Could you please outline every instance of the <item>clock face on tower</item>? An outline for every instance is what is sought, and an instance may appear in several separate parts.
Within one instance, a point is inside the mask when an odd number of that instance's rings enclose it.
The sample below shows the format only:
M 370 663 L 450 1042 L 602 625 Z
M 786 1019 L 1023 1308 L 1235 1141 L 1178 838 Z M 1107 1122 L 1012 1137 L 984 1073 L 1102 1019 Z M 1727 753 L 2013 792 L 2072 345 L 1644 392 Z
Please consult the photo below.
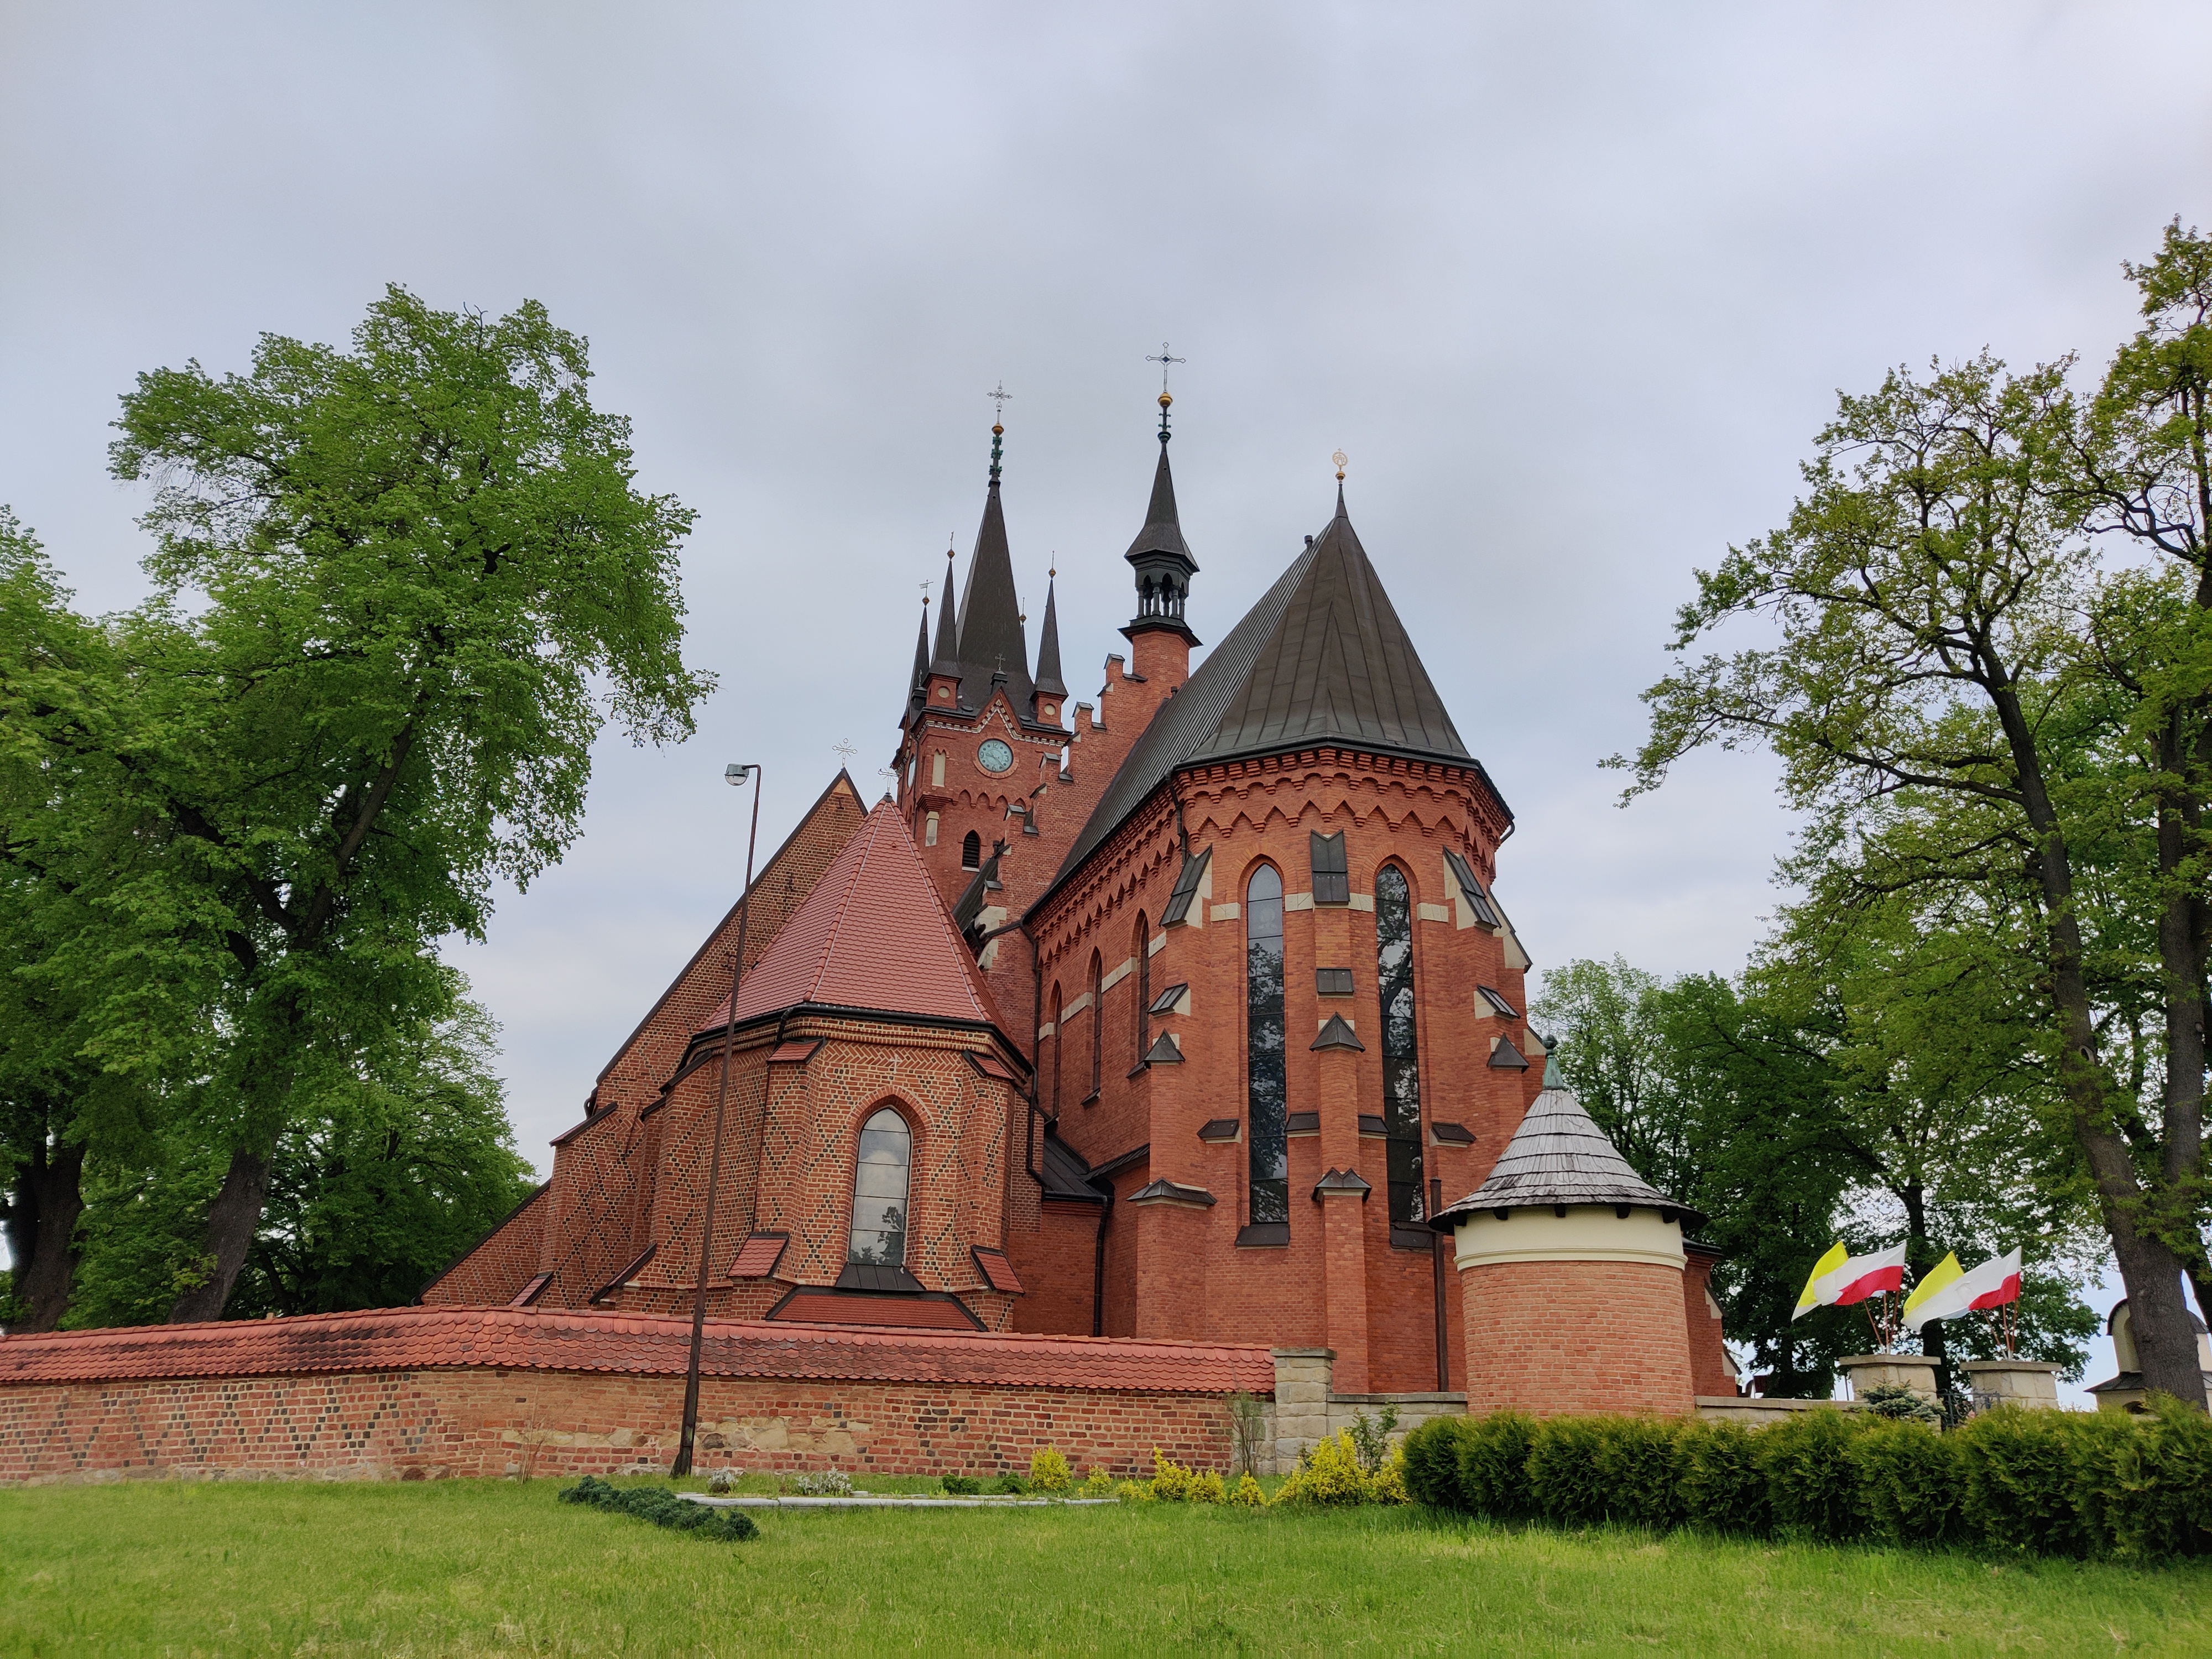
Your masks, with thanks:
M 988 772 L 994 775 L 1006 773 L 1013 765 L 1014 757 L 1010 746 L 1002 740 L 993 738 L 981 743 L 977 752 L 978 763 Z

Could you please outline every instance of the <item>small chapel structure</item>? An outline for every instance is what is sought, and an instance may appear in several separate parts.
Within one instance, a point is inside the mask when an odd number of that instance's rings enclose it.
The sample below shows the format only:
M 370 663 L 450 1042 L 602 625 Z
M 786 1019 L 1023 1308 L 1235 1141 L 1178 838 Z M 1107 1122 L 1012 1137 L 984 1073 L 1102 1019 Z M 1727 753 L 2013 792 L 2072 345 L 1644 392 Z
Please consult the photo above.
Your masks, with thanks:
M 1511 810 L 1455 726 L 1347 513 L 1340 460 L 1334 508 L 1195 666 L 1198 563 L 1179 522 L 1166 392 L 1143 524 L 1126 550 L 1135 602 L 1094 701 L 1069 701 L 1053 586 L 1030 652 L 1004 512 L 999 425 L 975 544 L 957 598 L 949 563 L 933 635 L 927 615 L 894 711 L 896 788 L 871 806 L 841 771 L 754 880 L 736 1009 L 729 1002 L 740 916 L 733 905 L 601 1072 L 544 1188 L 423 1293 L 425 1303 L 684 1312 L 696 1291 L 717 1096 L 726 1086 L 709 1306 L 714 1318 L 834 1326 L 1201 1340 L 1327 1352 L 1336 1395 L 1464 1395 L 1470 1408 L 1691 1410 L 1693 1395 L 1735 1392 L 1692 1213 L 1637 1176 L 1562 1085 L 1525 1017 L 1528 958 L 1495 885 Z

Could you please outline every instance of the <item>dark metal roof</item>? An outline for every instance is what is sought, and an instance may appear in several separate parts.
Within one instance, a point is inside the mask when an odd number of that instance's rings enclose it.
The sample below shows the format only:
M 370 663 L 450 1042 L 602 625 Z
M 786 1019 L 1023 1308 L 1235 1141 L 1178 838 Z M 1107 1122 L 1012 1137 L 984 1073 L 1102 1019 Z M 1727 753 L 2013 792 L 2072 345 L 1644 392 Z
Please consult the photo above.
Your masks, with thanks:
M 962 679 L 959 701 L 969 708 L 980 709 L 992 696 L 994 674 L 1004 672 L 1008 697 L 1018 714 L 1027 716 L 1032 691 L 1020 605 L 1015 586 L 998 481 L 994 478 L 988 487 L 983 516 L 961 599 L 957 648 Z
M 1324 742 L 1474 766 L 1348 519 L 1340 494 L 1336 514 L 1156 715 L 1120 768 L 1054 879 L 1065 878 L 1180 766 L 1291 750 Z
M 1091 1183 L 1091 1170 L 1080 1155 L 1049 1129 L 1045 1134 L 1041 1161 L 1044 1196 L 1103 1203 L 1105 1195 Z
M 1168 553 L 1180 557 L 1194 573 L 1199 568 L 1181 532 L 1166 443 L 1164 438 L 1147 512 L 1147 521 L 1124 556 L 1133 563 L 1147 553 Z
M 1067 694 L 1063 682 L 1056 615 L 1055 584 L 1048 580 L 1048 596 L 1042 620 L 1036 677 L 1036 688 L 1040 692 L 1062 697 Z
M 1487 1211 L 1564 1206 L 1632 1205 L 1680 1212 L 1686 1218 L 1703 1218 L 1650 1185 L 1635 1171 L 1567 1088 L 1553 1085 L 1538 1095 L 1483 1185 L 1440 1213 L 1435 1220 Z

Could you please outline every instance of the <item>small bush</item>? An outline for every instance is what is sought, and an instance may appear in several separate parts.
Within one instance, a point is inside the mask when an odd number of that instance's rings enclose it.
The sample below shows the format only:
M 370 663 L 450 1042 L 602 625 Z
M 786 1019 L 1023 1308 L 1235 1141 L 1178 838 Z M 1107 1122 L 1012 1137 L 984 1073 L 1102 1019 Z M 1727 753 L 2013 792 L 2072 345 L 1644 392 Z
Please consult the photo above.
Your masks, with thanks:
M 1640 1416 L 1605 1419 L 1596 1454 L 1597 1471 L 1607 1487 L 1608 1518 L 1665 1531 L 1685 1519 L 1678 1443 L 1683 1425 L 1679 1419 Z
M 734 1492 L 743 1473 L 732 1468 L 724 1468 L 713 1472 L 707 1479 L 707 1491 L 711 1495 L 728 1495 Z
M 1348 1430 L 1320 1439 L 1277 1493 L 1273 1502 L 1322 1507 L 1353 1506 L 1369 1500 L 1370 1481 L 1359 1464 L 1353 1437 Z
M 1123 1480 L 1117 1484 L 1113 1495 L 1121 1502 L 1151 1503 L 1158 1500 L 1149 1484 Z
M 1073 1474 L 1064 1456 L 1054 1447 L 1048 1445 L 1039 1449 L 1032 1455 L 1029 1484 L 1036 1491 L 1048 1494 L 1065 1493 L 1073 1484 Z
M 1222 1476 L 1216 1471 L 1207 1470 L 1193 1474 L 1186 1488 L 1186 1501 L 1218 1505 L 1225 1502 L 1225 1490 Z
M 1100 1498 L 1113 1496 L 1115 1485 L 1109 1471 L 1102 1468 L 1092 1468 L 1087 1474 L 1082 1487 L 1082 1495 L 1087 1498 Z
M 850 1475 L 842 1470 L 832 1469 L 816 1473 L 802 1473 L 792 1478 L 791 1489 L 796 1495 L 842 1497 L 851 1496 L 854 1489 Z
M 1001 1474 L 989 1485 L 988 1491 L 993 1495 L 1022 1496 L 1028 1492 L 1028 1485 L 1023 1479 L 1011 1472 Z
M 1464 1510 L 1468 1505 L 1461 1485 L 1458 1464 L 1461 1442 L 1471 1420 L 1462 1414 L 1433 1417 L 1408 1433 L 1399 1449 L 1404 1468 L 1402 1482 L 1409 1501 L 1441 1509 Z
M 1855 1474 L 1849 1455 L 1850 1444 L 1866 1424 L 1863 1417 L 1833 1408 L 1817 1408 L 1756 1431 L 1760 1465 L 1765 1476 L 1773 1526 L 1785 1534 L 1831 1541 L 1855 1537 L 1863 1529 Z
M 1355 1412 L 1353 1423 L 1347 1431 L 1351 1436 L 1356 1458 L 1363 1472 L 1371 1477 L 1379 1474 L 1390 1451 L 1389 1440 L 1401 1418 L 1395 1404 L 1386 1404 L 1376 1419 L 1370 1419 L 1364 1411 Z
M 1932 1545 L 1944 1541 L 1957 1530 L 1963 1462 L 1956 1441 L 1916 1416 L 1900 1415 L 1870 1425 L 1849 1444 L 1847 1455 L 1853 1469 L 1863 1521 L 1869 1534 L 1881 1541 L 1901 1545 Z
M 1380 1504 L 1403 1505 L 1409 1502 L 1406 1484 L 1406 1464 L 1402 1445 L 1393 1449 L 1381 1468 L 1369 1480 L 1369 1501 Z
M 1474 1514 L 1497 1519 L 1527 1519 L 1537 1511 L 1527 1465 L 1537 1426 L 1534 1419 L 1509 1409 L 1468 1419 L 1457 1441 L 1459 1480 L 1464 1507 Z
M 1759 1461 L 1758 1435 L 1741 1423 L 1692 1421 L 1685 1423 L 1677 1440 L 1683 1516 L 1687 1523 L 1723 1532 L 1764 1533 L 1771 1523 L 1767 1485 Z
M 1556 1524 L 1588 1525 L 1605 1522 L 1611 1508 L 1611 1488 L 1600 1467 L 1600 1454 L 1619 1419 L 1599 1416 L 1572 1416 L 1547 1419 L 1536 1426 L 1528 1456 L 1528 1478 L 1538 1513 Z
M 940 1483 L 945 1494 L 952 1496 L 978 1496 L 982 1492 L 982 1483 L 978 1478 L 957 1474 L 942 1476 Z
M 1265 1508 L 1267 1501 L 1264 1490 L 1249 1470 L 1242 1475 L 1234 1489 L 1227 1493 L 1225 1500 L 1229 1505 L 1253 1509 Z
M 2139 1425 L 2144 1456 L 2132 1480 L 2117 1481 L 2106 1506 L 2106 1529 L 2116 1555 L 2149 1558 L 2212 1553 L 2212 1418 L 2162 1394 L 2153 1398 L 2150 1421 Z
M 595 1477 L 586 1476 L 578 1486 L 558 1492 L 559 1501 L 629 1515 L 668 1528 L 719 1541 L 740 1541 L 756 1537 L 759 1529 L 750 1517 L 738 1509 L 720 1509 L 684 1499 L 668 1489 L 653 1487 L 616 1488 Z
M 1978 1414 L 1956 1432 L 1965 1471 L 1964 1518 L 1970 1534 L 1996 1549 L 2078 1556 L 2098 1553 L 2108 1525 L 2094 1498 L 2100 1472 L 2124 1462 L 2136 1427 L 2118 1414 L 2069 1413 L 2000 1407 Z
M 1916 1420 L 1939 1426 L 1944 1415 L 1942 1407 L 1904 1383 L 1894 1383 L 1873 1386 L 1859 1396 L 1867 1411 L 1883 1418 Z
M 1155 1447 L 1153 1450 L 1155 1474 L 1151 1484 L 1152 1494 L 1157 1500 L 1184 1502 L 1192 1496 L 1192 1486 L 1196 1478 L 1193 1471 L 1173 1462 Z

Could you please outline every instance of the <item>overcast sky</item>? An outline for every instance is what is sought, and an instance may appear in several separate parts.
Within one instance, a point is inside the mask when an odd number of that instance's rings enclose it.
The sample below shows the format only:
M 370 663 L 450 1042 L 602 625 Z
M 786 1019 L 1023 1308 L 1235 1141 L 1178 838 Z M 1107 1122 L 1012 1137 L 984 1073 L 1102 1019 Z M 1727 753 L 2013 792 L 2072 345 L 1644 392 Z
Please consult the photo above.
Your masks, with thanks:
M 106 424 L 137 371 L 187 360 L 242 368 L 258 331 L 339 342 L 386 283 L 498 313 L 531 297 L 591 341 L 599 406 L 633 416 L 642 483 L 699 510 L 684 565 L 692 659 L 721 677 L 694 742 L 665 751 L 603 744 L 585 835 L 562 866 L 500 905 L 487 943 L 453 950 L 500 1021 L 520 1139 L 542 1168 L 603 1063 L 737 890 L 744 848 L 726 760 L 767 763 L 763 844 L 771 848 L 854 745 L 864 793 L 893 749 L 922 580 L 939 574 L 949 529 L 966 557 L 981 501 L 994 385 L 1006 386 L 1006 518 L 1033 617 L 1056 556 L 1068 682 L 1091 697 L 1133 600 L 1121 552 L 1143 517 L 1163 339 L 1176 350 L 1176 472 L 1201 638 L 1218 640 L 1328 514 L 1332 449 L 1349 452 L 1352 515 L 1459 726 L 1518 816 L 1498 884 L 1539 966 L 1617 952 L 1655 970 L 1736 969 L 1775 900 L 1768 873 L 1789 833 L 1763 758 L 1707 757 L 1625 812 L 1596 761 L 1638 740 L 1640 705 L 1692 568 L 1779 520 L 1836 391 L 1870 387 L 1888 366 L 1990 349 L 2015 362 L 2106 353 L 2132 325 L 2120 260 L 2148 254 L 2166 219 L 2212 220 L 2212 9 L 2192 5 L 820 7 L 476 5 L 0 7 L 0 489 L 96 611 L 139 599 L 142 496 L 105 476 Z

